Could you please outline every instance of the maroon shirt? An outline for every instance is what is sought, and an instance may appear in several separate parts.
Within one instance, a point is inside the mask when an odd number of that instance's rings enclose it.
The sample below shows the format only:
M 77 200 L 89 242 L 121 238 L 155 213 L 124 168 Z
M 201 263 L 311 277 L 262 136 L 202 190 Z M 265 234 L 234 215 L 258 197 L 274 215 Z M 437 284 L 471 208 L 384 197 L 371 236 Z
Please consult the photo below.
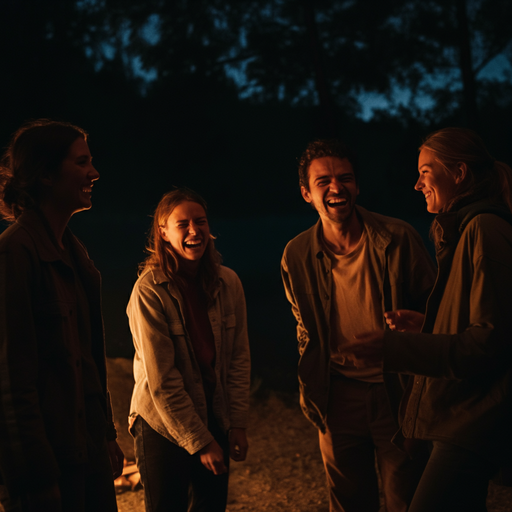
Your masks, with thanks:
M 202 376 L 203 384 L 208 406 L 211 406 L 216 383 L 216 377 L 214 368 L 216 355 L 214 338 L 208 314 L 208 300 L 200 282 L 197 278 L 189 276 L 181 276 L 185 278 L 185 286 L 181 288 L 184 301 L 184 309 L 185 323 Z

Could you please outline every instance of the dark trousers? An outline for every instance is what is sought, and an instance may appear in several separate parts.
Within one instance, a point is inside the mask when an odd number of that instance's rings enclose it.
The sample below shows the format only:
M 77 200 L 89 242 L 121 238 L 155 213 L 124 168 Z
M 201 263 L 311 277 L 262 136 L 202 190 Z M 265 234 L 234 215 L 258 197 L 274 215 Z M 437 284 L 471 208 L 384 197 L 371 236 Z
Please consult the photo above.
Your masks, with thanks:
M 406 512 L 424 468 L 428 455 L 427 451 L 412 459 L 390 442 L 397 429 L 396 422 L 392 416 L 384 385 L 380 383 L 367 383 L 339 376 L 332 376 L 327 417 L 327 431 L 318 435 L 330 493 L 330 512 L 376 512 L 380 510 L 379 488 L 376 467 L 377 462 L 382 484 L 382 492 L 387 512 Z
M 88 464 L 76 465 L 64 465 L 60 467 L 61 475 L 58 482 L 60 490 L 62 512 L 117 512 L 117 503 L 113 480 L 113 474 L 106 442 L 104 448 L 95 455 L 94 460 Z M 8 490 L 3 488 L 2 504 L 6 512 L 44 512 L 48 508 L 43 504 L 35 502 L 28 495 L 16 496 L 9 495 Z M 52 507 L 52 511 L 57 510 Z
M 226 508 L 228 487 L 228 473 L 216 476 L 201 463 L 199 454 L 190 455 L 185 449 L 176 445 L 152 429 L 142 417 L 138 416 L 132 428 L 135 441 L 135 452 L 137 464 L 144 489 L 146 512 L 224 512 Z M 227 437 L 217 426 L 208 428 L 225 453 L 225 463 L 229 468 L 229 446 Z
M 485 512 L 488 487 L 490 479 L 498 469 L 497 465 L 477 454 L 462 448 L 450 444 L 434 441 L 431 455 L 417 489 L 410 507 L 409 512 Z

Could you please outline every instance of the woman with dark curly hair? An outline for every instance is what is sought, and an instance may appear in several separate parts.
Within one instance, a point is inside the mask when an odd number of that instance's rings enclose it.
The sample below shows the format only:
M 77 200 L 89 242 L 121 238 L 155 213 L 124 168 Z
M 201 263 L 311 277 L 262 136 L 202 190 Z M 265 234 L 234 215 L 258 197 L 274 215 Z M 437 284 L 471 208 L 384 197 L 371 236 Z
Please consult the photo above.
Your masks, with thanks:
M 106 369 L 100 294 L 100 277 L 81 242 L 72 234 L 66 224 L 74 213 L 91 208 L 91 188 L 100 175 L 93 166 L 85 130 L 67 123 L 42 119 L 26 123 L 15 133 L 1 161 L 0 213 L 11 224 L 0 236 L 0 470 L 5 486 L 2 500 L 7 511 L 40 512 L 112 512 L 117 510 L 113 481 L 122 471 L 123 455 L 117 444 L 106 380 Z
M 507 164 L 495 160 L 488 152 L 481 138 L 471 130 L 460 128 L 445 128 L 428 136 L 420 149 L 418 168 L 420 175 L 415 188 L 424 194 L 428 211 L 437 214 L 431 229 L 436 246 L 438 276 L 428 301 L 425 315 L 405 310 L 385 313 L 392 331 L 367 333 L 360 336 L 360 351 L 354 361 L 357 366 L 380 363 L 385 371 L 415 375 L 402 406 L 401 429 L 405 437 L 426 440 L 432 443 L 432 452 L 408 512 L 485 512 L 489 479 L 510 462 L 512 414 L 512 170 Z
M 147 512 L 221 512 L 225 510 L 227 499 L 229 457 L 238 462 L 245 459 L 248 445 L 245 433 L 248 420 L 250 363 L 244 293 L 239 279 L 233 271 L 221 265 L 208 225 L 205 200 L 189 189 L 178 189 L 165 194 L 158 205 L 154 217 L 148 246 L 149 256 L 141 266 L 139 278 L 134 287 L 127 310 L 136 351 L 134 362 L 135 384 L 131 403 L 130 430 L 135 439 L 135 452 L 145 494 L 145 504 Z

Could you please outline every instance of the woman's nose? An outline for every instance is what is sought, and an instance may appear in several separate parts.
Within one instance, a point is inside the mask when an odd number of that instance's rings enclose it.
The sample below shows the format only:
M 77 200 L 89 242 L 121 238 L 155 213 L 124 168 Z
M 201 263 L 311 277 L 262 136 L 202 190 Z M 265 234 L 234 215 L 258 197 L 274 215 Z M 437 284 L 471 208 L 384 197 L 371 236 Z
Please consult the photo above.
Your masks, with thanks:
M 421 176 L 420 176 L 417 181 L 414 187 L 415 190 L 420 191 L 424 186 L 423 181 Z
M 91 169 L 88 174 L 89 178 L 92 180 L 90 181 L 96 181 L 100 176 L 99 172 L 97 171 L 95 167 L 91 165 Z

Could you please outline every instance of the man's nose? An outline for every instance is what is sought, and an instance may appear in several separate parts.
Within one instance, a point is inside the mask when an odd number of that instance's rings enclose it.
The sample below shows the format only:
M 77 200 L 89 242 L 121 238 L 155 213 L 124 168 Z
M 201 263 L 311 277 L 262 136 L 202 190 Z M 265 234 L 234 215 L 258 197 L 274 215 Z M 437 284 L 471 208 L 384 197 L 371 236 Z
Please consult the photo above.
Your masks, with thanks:
M 330 184 L 330 191 L 334 193 L 338 193 L 344 188 L 343 184 L 333 180 Z

